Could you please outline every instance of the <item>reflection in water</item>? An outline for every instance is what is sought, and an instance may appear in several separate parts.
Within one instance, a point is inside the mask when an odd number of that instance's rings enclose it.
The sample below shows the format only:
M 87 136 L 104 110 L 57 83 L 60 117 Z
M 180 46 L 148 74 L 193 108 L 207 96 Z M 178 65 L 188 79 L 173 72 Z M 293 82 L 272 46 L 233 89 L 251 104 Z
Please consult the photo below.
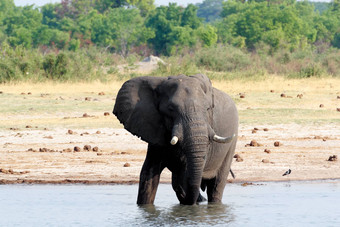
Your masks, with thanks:
M 151 205 L 139 206 L 140 214 L 138 218 L 144 220 L 136 220 L 136 223 L 140 223 L 145 226 L 150 225 L 158 226 L 161 225 L 202 225 L 218 225 L 232 223 L 235 218 L 232 212 L 232 207 L 222 204 L 201 204 L 194 206 L 178 205 L 174 205 L 169 208 L 164 208 Z

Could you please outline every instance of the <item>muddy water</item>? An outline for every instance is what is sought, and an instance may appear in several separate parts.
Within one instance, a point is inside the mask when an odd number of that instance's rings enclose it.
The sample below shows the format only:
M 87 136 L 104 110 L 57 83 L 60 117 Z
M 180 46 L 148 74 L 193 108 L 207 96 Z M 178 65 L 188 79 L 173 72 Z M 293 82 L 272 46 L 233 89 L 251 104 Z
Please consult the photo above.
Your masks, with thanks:
M 179 205 L 170 185 L 166 184 L 160 185 L 154 206 L 139 207 L 135 204 L 137 191 L 137 185 L 97 185 L 93 186 L 77 185 L 0 185 L 0 226 L 253 226 L 257 225 L 266 226 L 340 226 L 340 181 L 318 181 L 316 182 L 300 182 L 266 183 L 244 187 L 239 184 L 231 184 L 227 186 L 223 200 L 223 204 L 215 205 L 204 203 L 197 206 L 183 206 Z

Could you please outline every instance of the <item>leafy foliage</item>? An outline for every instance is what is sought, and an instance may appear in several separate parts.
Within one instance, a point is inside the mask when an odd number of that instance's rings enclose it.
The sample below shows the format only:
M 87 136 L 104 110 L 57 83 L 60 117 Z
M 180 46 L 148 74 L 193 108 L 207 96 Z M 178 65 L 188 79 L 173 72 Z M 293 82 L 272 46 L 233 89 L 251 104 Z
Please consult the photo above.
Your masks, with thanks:
M 330 3 L 313 2 L 292 0 L 205 0 L 199 4 L 183 7 L 173 3 L 166 6 L 155 7 L 154 0 L 123 0 L 119 1 L 103 0 L 63 0 L 59 3 L 45 5 L 40 8 L 30 5 L 22 7 L 16 7 L 13 0 L 1 0 L 0 5 L 0 83 L 6 81 L 31 78 L 31 72 L 37 73 L 39 79 L 45 78 L 66 80 L 72 77 L 87 79 L 93 78 L 94 70 L 110 66 L 110 72 L 116 72 L 115 60 L 122 59 L 129 63 L 131 58 L 137 61 L 143 56 L 152 54 L 168 56 L 171 62 L 185 62 L 182 69 L 189 72 L 199 69 L 223 72 L 251 71 L 293 75 L 299 77 L 312 77 L 324 74 L 339 75 L 339 68 L 340 30 L 340 0 L 334 0 Z M 181 68 L 163 66 L 164 71 L 178 72 Z M 107 56 L 120 56 L 112 60 Z M 104 60 L 99 56 L 105 56 Z M 104 74 L 99 72 L 100 77 Z M 252 63 L 257 62 L 257 66 Z

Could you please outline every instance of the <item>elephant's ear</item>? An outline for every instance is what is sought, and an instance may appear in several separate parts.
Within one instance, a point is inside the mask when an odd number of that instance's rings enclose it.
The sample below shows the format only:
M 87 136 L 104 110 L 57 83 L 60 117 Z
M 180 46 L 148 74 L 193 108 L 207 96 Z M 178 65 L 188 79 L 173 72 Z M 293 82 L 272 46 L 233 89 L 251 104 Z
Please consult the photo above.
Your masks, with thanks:
M 125 82 L 119 91 L 116 100 L 113 112 L 128 131 L 137 136 L 141 137 L 142 140 L 155 145 L 160 145 L 164 144 L 164 140 L 166 130 L 161 116 L 158 110 L 157 97 L 155 91 L 155 89 L 165 78 L 153 77 L 138 77 Z

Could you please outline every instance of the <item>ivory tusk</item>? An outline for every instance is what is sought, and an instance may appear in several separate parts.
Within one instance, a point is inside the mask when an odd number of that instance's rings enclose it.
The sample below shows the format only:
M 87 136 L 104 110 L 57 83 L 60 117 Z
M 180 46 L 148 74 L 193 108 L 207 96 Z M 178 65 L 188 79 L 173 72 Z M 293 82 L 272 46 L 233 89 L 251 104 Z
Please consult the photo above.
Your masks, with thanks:
M 172 146 L 173 145 L 176 145 L 178 141 L 178 137 L 177 136 L 173 136 L 170 142 Z
M 227 137 L 223 137 L 216 135 L 214 135 L 213 139 L 215 142 L 224 143 L 228 143 L 232 141 L 235 136 L 235 134 L 231 135 L 233 136 Z

